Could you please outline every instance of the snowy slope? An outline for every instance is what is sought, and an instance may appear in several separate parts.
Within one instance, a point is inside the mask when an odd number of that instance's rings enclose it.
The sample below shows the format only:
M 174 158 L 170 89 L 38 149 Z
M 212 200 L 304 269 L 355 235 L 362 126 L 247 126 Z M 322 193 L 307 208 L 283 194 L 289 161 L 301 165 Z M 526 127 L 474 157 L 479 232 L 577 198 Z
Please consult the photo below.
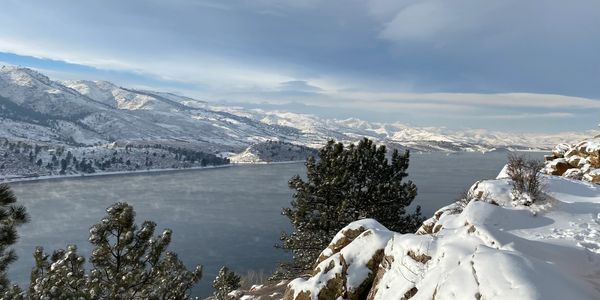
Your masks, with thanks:
M 109 142 L 147 144 L 162 144 L 214 151 L 229 151 L 240 152 L 251 144 L 271 139 L 284 139 L 297 133 L 296 129 L 279 126 L 273 126 L 228 113 L 202 108 L 203 102 L 197 100 L 195 108 L 182 103 L 191 103 L 192 99 L 171 94 L 132 90 L 120 87 L 107 82 L 78 81 L 56 82 L 28 68 L 3 67 L 0 71 L 0 125 L 6 124 L 0 131 L 6 134 L 6 138 L 36 142 L 51 142 L 61 144 L 75 144 L 90 145 Z M 7 127 L 18 128 L 28 128 L 13 130 Z
M 335 251 L 327 248 L 321 256 L 327 258 L 322 260 L 309 278 L 298 278 L 289 284 L 285 299 L 353 299 L 365 297 L 373 299 L 600 299 L 600 185 L 553 176 L 544 176 L 548 200 L 529 207 L 516 205 L 512 202 L 510 181 L 506 178 L 478 182 L 471 188 L 474 195 L 485 195 L 485 199 L 471 201 L 462 211 L 454 204 L 441 209 L 415 234 L 399 234 L 388 231 L 373 220 L 364 220 L 353 223 L 338 233 L 337 239 L 360 228 L 361 234 L 345 243 L 344 247 Z

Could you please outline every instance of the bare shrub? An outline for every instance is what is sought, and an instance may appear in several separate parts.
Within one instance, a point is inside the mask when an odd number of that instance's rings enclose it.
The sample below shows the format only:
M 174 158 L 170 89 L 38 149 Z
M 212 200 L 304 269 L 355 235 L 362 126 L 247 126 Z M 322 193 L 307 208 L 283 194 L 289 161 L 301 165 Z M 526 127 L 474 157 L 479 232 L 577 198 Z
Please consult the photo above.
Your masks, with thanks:
M 455 200 L 456 206 L 452 209 L 451 213 L 455 214 L 457 213 L 461 213 L 468 204 L 472 201 L 480 201 L 488 203 L 495 205 L 499 205 L 496 201 L 490 198 L 489 193 L 485 192 L 480 192 L 477 194 L 471 189 L 466 189 L 460 193 Z
M 268 282 L 269 274 L 265 273 L 262 269 L 258 271 L 250 270 L 241 276 L 241 289 L 245 290 L 249 290 L 253 285 L 259 285 L 264 284 Z
M 470 189 L 466 189 L 458 195 L 455 200 L 455 205 L 451 212 L 453 214 L 461 213 L 467 205 L 474 197 L 474 196 Z
M 525 205 L 530 205 L 535 202 L 543 199 L 543 185 L 541 181 L 541 176 L 540 172 L 543 168 L 544 164 L 542 161 L 527 159 L 522 155 L 510 154 L 508 157 L 508 163 L 506 172 L 511 179 L 513 188 L 512 195 L 514 200 L 520 202 Z
M 469 189 L 465 189 L 464 191 L 459 194 L 456 200 L 457 204 L 462 208 L 466 207 L 469 202 L 476 197 L 474 196 L 473 192 Z

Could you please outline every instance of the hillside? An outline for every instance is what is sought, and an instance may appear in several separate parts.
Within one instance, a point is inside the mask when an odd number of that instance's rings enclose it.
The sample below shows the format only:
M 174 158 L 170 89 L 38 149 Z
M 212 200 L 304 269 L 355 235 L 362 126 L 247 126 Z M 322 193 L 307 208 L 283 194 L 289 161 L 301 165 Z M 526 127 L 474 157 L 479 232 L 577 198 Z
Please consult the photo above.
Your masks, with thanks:
M 274 141 L 265 142 L 254 144 L 247 148 L 246 150 L 239 154 L 234 155 L 228 158 L 234 163 L 249 163 L 272 162 L 301 161 L 305 161 L 310 156 L 318 156 L 318 151 L 309 147 L 282 142 Z

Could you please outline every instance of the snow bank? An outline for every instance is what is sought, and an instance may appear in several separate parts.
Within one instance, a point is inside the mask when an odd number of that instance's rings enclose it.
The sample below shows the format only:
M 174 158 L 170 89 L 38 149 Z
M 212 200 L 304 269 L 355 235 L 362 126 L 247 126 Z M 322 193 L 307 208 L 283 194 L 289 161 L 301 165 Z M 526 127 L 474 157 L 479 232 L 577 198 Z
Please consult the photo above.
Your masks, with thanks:
M 289 285 L 284 299 L 537 299 L 600 299 L 600 186 L 582 181 L 547 175 L 543 176 L 548 196 L 546 201 L 527 207 L 513 204 L 510 195 L 511 189 L 510 180 L 499 174 L 500 179 L 477 182 L 471 189 L 472 194 L 480 196 L 463 207 L 455 204 L 440 209 L 432 219 L 427 220 L 417 234 L 401 234 L 390 232 L 373 220 L 362 220 L 351 224 L 342 230 L 323 253 L 311 277 L 294 279 Z

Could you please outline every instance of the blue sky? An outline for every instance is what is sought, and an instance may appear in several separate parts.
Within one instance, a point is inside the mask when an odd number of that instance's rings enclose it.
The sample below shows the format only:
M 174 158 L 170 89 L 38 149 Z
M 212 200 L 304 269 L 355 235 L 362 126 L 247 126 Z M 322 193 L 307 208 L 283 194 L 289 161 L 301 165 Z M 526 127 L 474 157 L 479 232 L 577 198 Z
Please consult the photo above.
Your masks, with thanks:
M 56 79 L 90 79 L 109 80 L 124 86 L 176 92 L 209 101 L 234 103 L 255 107 L 277 108 L 339 118 L 354 116 L 373 121 L 397 121 L 415 125 L 497 129 L 513 131 L 593 130 L 600 121 L 600 2 L 596 0 L 529 0 L 476 1 L 472 0 L 302 0 L 288 1 L 274 0 L 238 1 L 207 0 L 47 1 L 4 0 L 0 14 L 0 63 L 34 67 Z

